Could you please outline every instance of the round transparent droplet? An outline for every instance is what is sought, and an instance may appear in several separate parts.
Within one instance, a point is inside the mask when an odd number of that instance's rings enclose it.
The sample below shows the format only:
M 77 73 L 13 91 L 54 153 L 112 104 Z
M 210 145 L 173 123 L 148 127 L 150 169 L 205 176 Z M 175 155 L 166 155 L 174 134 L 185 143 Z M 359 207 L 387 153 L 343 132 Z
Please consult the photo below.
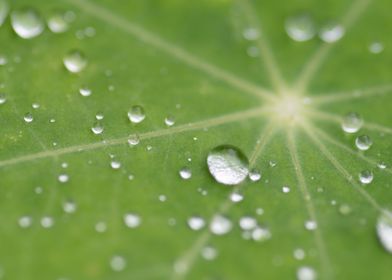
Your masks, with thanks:
M 305 228 L 308 230 L 312 231 L 317 229 L 317 222 L 313 220 L 309 220 L 305 222 Z
M 30 113 L 26 113 L 23 118 L 25 119 L 23 120 L 27 123 L 31 123 L 34 119 L 32 114 Z
M 9 10 L 9 5 L 7 1 L 5 0 L 0 0 L 0 25 L 1 27 L 4 22 L 8 14 Z
M 126 227 L 131 228 L 136 228 L 140 226 L 141 222 L 141 218 L 138 214 L 132 213 L 128 213 L 123 216 L 123 220 Z
M 202 258 L 208 261 L 212 261 L 212 260 L 216 259 L 216 258 L 218 254 L 217 250 L 213 247 L 211 246 L 207 246 L 201 249 L 201 254 Z
M 133 123 L 140 123 L 144 120 L 146 116 L 145 117 L 145 112 L 143 107 L 138 105 L 134 105 L 136 106 L 132 106 L 132 107 L 128 112 L 128 119 Z
M 87 65 L 87 60 L 84 54 L 81 52 L 77 50 L 72 50 L 65 55 L 63 59 L 63 63 L 65 67 L 69 72 L 74 73 L 78 73 L 82 71 Z
M 290 191 L 290 187 L 288 186 L 283 186 L 282 188 L 282 192 L 285 193 L 289 193 Z
M 126 268 L 126 261 L 124 257 L 117 255 L 115 256 L 113 256 L 110 261 L 110 266 L 112 269 L 112 270 L 117 272 L 122 271 Z
M 27 39 L 31 39 L 38 36 L 43 32 L 44 28 L 44 22 L 42 18 L 38 12 L 33 9 L 24 9 L 20 10 L 16 10 L 11 13 L 11 23 L 12 27 L 15 32 L 20 38 Z
M 244 197 L 241 193 L 235 192 L 234 192 L 230 194 L 230 200 L 234 203 L 236 203 L 241 202 L 244 198 Z
M 99 122 L 95 122 L 91 129 L 92 132 L 96 135 L 102 134 L 104 130 L 104 126 Z
M 251 230 L 256 228 L 257 226 L 257 221 L 254 217 L 248 216 L 242 216 L 239 221 L 239 225 L 242 230 Z
M 387 168 L 387 164 L 384 162 L 379 162 L 378 164 L 377 162 L 377 167 L 382 170 L 386 169 Z
M 184 167 L 180 169 L 179 174 L 182 179 L 187 180 L 191 178 L 192 177 L 192 173 L 190 169 L 188 167 Z
M 373 177 L 373 172 L 369 170 L 365 170 L 359 173 L 359 180 L 361 183 L 367 185 L 365 184 L 369 184 L 373 181 L 374 175 Z
M 248 27 L 243 30 L 243 35 L 244 39 L 251 41 L 254 41 L 258 39 L 260 35 L 258 29 L 257 29 L 253 27 Z
M 381 53 L 384 49 L 384 45 L 380 42 L 374 42 L 369 45 L 369 51 L 374 54 L 378 54 Z
M 252 182 L 256 182 L 260 180 L 261 178 L 261 172 L 259 170 L 255 169 L 254 169 L 250 171 L 249 174 L 249 178 Z
M 121 168 L 121 164 L 120 162 L 116 160 L 112 160 L 110 163 L 111 168 L 115 170 L 119 169 Z
M 298 268 L 297 273 L 297 280 L 313 280 L 317 279 L 317 275 L 315 271 L 312 267 L 306 266 L 302 266 Z
M 170 115 L 166 117 L 164 123 L 165 121 L 165 125 L 169 127 L 173 126 L 175 123 L 175 118 L 171 115 Z
M 205 223 L 206 224 L 204 219 L 202 217 L 198 216 L 191 216 L 187 221 L 187 225 L 188 223 L 189 228 L 195 231 L 198 231 L 205 227 Z
M 257 226 L 257 227 L 252 230 L 251 235 L 252 240 L 259 242 L 262 242 L 267 240 L 271 238 L 271 234 L 270 230 L 266 227 Z
M 355 143 L 356 147 L 360 150 L 365 151 L 367 150 L 372 146 L 373 142 L 369 136 L 367 135 L 361 135 L 356 138 Z
M 335 23 L 329 23 L 325 25 L 320 29 L 319 34 L 320 39 L 327 43 L 333 43 L 338 41 L 344 36 L 345 32 L 345 30 L 343 26 L 339 24 Z
M 58 177 L 58 181 L 61 183 L 65 183 L 69 181 L 69 175 L 65 174 L 60 174 Z
M 23 216 L 19 218 L 18 223 L 21 228 L 28 228 L 32 225 L 32 221 L 33 221 L 31 216 Z
M 303 260 L 305 257 L 305 251 L 303 249 L 299 248 L 298 248 L 293 251 L 293 255 L 296 260 Z
M 54 224 L 54 219 L 52 217 L 48 216 L 45 216 L 41 218 L 40 223 L 43 228 L 51 228 Z
M 345 131 L 347 133 L 355 133 L 359 131 L 363 125 L 363 121 L 362 117 L 358 114 L 354 112 L 347 113 L 344 117 L 341 125 L 344 132 Z
M 54 33 L 62 33 L 67 31 L 69 27 L 69 24 L 67 20 L 66 21 L 65 13 L 57 11 L 48 17 L 47 24 L 51 32 L 52 31 Z
M 92 90 L 90 88 L 86 87 L 83 87 L 79 89 L 80 96 L 81 95 L 85 97 L 90 96 L 92 94 Z
M 221 215 L 215 215 L 210 224 L 210 232 L 216 235 L 223 235 L 229 233 L 232 228 L 232 222 L 227 218 Z
M 285 23 L 285 28 L 286 32 L 291 39 L 298 42 L 302 42 L 310 40 L 314 37 L 316 33 L 316 29 L 315 24 L 313 20 L 310 16 L 305 14 L 301 14 L 301 15 L 294 16 L 287 19 Z
M 377 222 L 376 229 L 378 238 L 380 242 L 383 247 L 388 253 L 392 254 L 392 213 L 391 211 L 387 211 L 385 210 L 379 217 Z
M 244 181 L 248 175 L 249 171 L 247 166 L 249 165 L 248 160 L 244 154 L 237 148 L 233 146 L 226 145 L 222 145 L 215 148 L 210 151 L 207 158 L 207 163 L 209 171 L 216 181 L 222 184 L 227 185 L 237 185 Z
M 65 202 L 64 200 L 62 207 L 63 205 L 63 211 L 66 213 L 71 214 L 76 212 L 77 208 L 77 207 L 76 203 L 72 200 L 66 200 Z
M 0 93 L 0 105 L 4 104 L 5 102 L 6 104 L 7 99 L 6 95 L 4 93 Z
M 139 144 L 140 142 L 140 137 L 136 134 L 132 134 L 134 135 L 130 135 L 128 139 L 128 144 L 131 146 L 135 146 Z

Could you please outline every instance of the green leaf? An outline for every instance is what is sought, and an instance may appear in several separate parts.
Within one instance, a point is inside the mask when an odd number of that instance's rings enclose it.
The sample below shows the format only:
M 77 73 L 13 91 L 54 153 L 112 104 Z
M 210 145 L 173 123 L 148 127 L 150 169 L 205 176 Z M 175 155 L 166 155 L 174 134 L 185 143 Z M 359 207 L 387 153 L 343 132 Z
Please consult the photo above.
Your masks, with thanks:
M 0 241 L 0 274 L 5 279 L 268 279 L 313 279 L 314 273 L 318 279 L 391 279 L 391 168 L 392 146 L 390 65 L 392 61 L 390 3 L 386 0 L 273 1 L 217 0 L 184 1 L 178 0 L 111 1 L 107 0 L 9 1 L 10 14 L 30 6 L 47 20 L 56 11 L 66 11 L 67 20 L 74 18 L 66 32 L 56 34 L 47 29 L 32 39 L 23 39 L 12 30 L 10 15 L 0 0 L 0 15 L 8 15 L 0 28 L 0 90 L 6 100 L 0 107 Z M 253 182 L 249 179 L 235 187 L 218 184 L 209 173 L 206 160 L 209 151 L 220 145 L 231 145 L 241 150 L 249 158 L 250 168 L 261 171 L 261 180 Z M 286 33 L 288 19 L 296 19 L 307 14 L 316 31 L 334 20 L 346 32 L 337 42 L 327 43 L 315 36 L 304 42 L 293 41 Z M 87 66 L 78 73 L 69 73 L 62 61 L 73 49 L 86 56 Z M 357 112 L 365 120 L 362 129 L 356 134 L 345 133 L 340 126 L 344 117 L 349 112 Z M 227 234 L 217 235 L 208 226 L 217 217 L 226 217 L 233 227 Z M 136 104 L 143 107 L 147 118 L 138 124 L 130 123 L 127 113 Z M 361 135 L 368 135 L 374 143 L 368 151 L 358 151 L 354 140 Z M 240 229 L 239 222 L 242 217 L 253 217 L 259 223 L 256 231 Z M 186 224 L 192 216 L 201 216 L 207 224 L 202 230 L 193 230 Z M 359 172 L 370 170 L 375 178 L 370 184 L 360 184 Z M 96 114 L 102 114 L 103 133 L 95 135 L 91 130 L 97 123 Z M 185 167 L 192 171 L 191 179 L 182 179 L 178 172 Z M 243 201 L 232 202 L 231 193 L 243 195 Z M 85 87 L 91 90 L 91 96 L 82 96 L 78 91 Z M 132 147 L 127 143 L 129 138 L 140 139 L 140 143 Z M 164 122 L 167 117 L 176 120 L 169 128 Z M 25 122 L 26 113 L 34 119 L 30 122 Z

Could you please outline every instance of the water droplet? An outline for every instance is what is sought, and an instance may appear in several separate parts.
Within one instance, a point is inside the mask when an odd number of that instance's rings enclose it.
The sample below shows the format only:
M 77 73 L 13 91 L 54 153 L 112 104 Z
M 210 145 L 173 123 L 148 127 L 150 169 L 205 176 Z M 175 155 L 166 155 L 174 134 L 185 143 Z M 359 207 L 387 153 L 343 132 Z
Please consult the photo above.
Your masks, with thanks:
M 139 144 L 140 143 L 140 139 L 138 135 L 136 134 L 132 134 L 134 135 L 130 135 L 128 139 L 128 144 L 131 146 L 135 146 Z
M 167 199 L 166 195 L 159 195 L 158 200 L 162 202 L 165 202 Z
M 110 266 L 112 269 L 112 270 L 117 272 L 122 271 L 125 269 L 126 265 L 126 261 L 124 257 L 117 255 L 116 255 L 112 257 L 110 261 Z
M 341 206 L 340 204 L 339 211 L 342 215 L 349 215 L 347 214 L 351 213 L 351 208 L 350 206 L 346 204 L 342 204 Z
M 102 233 L 106 232 L 107 228 L 107 226 L 105 222 L 99 221 L 101 222 L 96 223 L 95 228 L 95 229 L 98 233 Z
M 372 171 L 368 170 L 365 170 L 359 173 L 359 179 L 362 184 L 370 184 L 373 180 L 374 177 Z
M 112 160 L 110 163 L 111 168 L 115 170 L 117 170 L 121 168 L 121 164 L 120 162 L 116 160 Z
M 261 172 L 258 170 L 256 169 L 254 169 L 249 172 L 249 177 L 252 182 L 256 182 L 260 180 L 261 178 Z
M 317 222 L 313 220 L 309 220 L 305 222 L 305 228 L 308 230 L 312 231 L 317 229 Z
M 73 50 L 69 52 L 68 52 L 63 59 L 63 63 L 67 70 L 72 73 L 78 73 L 82 71 L 87 65 L 87 60 L 84 54 L 81 52 L 77 50 Z
M 51 32 L 52 31 L 54 33 L 62 33 L 68 30 L 69 26 L 67 19 L 66 21 L 66 17 L 65 13 L 60 12 L 56 12 L 49 16 L 49 17 L 47 21 L 47 24 Z
M 171 115 L 170 115 L 166 117 L 164 123 L 165 121 L 166 126 L 170 127 L 174 125 L 175 123 L 175 118 Z
M 384 162 L 381 162 L 377 163 L 378 168 L 382 170 L 386 169 L 387 168 L 387 164 Z
M 342 123 L 342 129 L 347 133 L 354 133 L 358 132 L 361 128 L 363 124 L 363 120 L 361 116 L 359 114 L 352 112 L 350 112 L 344 116 Z
M 188 223 L 189 228 L 195 231 L 201 230 L 205 225 L 206 224 L 204 219 L 202 217 L 198 216 L 191 216 L 187 221 L 187 225 Z
M 298 248 L 294 250 L 293 255 L 296 260 L 303 260 L 305 257 L 305 251 L 303 250 L 304 249 Z
M 66 200 L 65 202 L 64 200 L 62 207 L 63 205 L 63 210 L 64 212 L 69 214 L 74 213 L 76 212 L 77 208 L 77 207 L 76 203 L 72 200 Z
M 26 113 L 23 118 L 25 119 L 23 120 L 27 123 L 31 123 L 34 119 L 32 114 L 30 113 Z
M 374 42 L 369 45 L 369 51 L 374 54 L 378 54 L 381 53 L 384 49 L 384 45 L 380 42 Z
M 205 246 L 205 247 L 201 249 L 201 255 L 203 258 L 204 259 L 208 261 L 212 261 L 212 260 L 216 259 L 216 258 L 218 254 L 217 250 L 214 247 L 210 246 Z
M 282 192 L 285 193 L 289 193 L 290 191 L 290 187 L 286 186 L 283 186 L 282 188 Z
M 392 254 L 392 212 L 388 211 L 383 212 L 378 219 L 376 228 L 378 237 L 380 241 L 385 250 Z
M 218 215 L 214 216 L 210 224 L 210 230 L 213 234 L 218 235 L 223 235 L 228 233 L 232 228 L 232 222 L 227 218 L 221 215 Z
M 233 203 L 237 203 L 243 200 L 244 198 L 245 197 L 241 194 L 237 192 L 234 192 L 230 194 L 230 199 Z
M 187 180 L 191 178 L 192 177 L 192 173 L 190 169 L 187 167 L 182 167 L 184 168 L 180 169 L 179 174 L 182 179 Z
M 95 122 L 91 129 L 92 132 L 96 135 L 102 134 L 104 130 L 104 129 L 103 125 L 99 122 Z
M 32 106 L 33 109 L 39 109 L 40 108 L 40 104 L 36 103 L 33 103 Z
M 251 41 L 254 41 L 258 39 L 260 35 L 258 30 L 256 28 L 252 27 L 248 27 L 243 30 L 243 35 L 244 39 Z
M 54 219 L 52 217 L 48 216 L 45 216 L 41 218 L 40 223 L 43 228 L 51 228 L 54 224 Z
M 1 27 L 4 22 L 8 14 L 9 10 L 9 6 L 7 2 L 8 1 L 2 0 L 0 0 L 0 25 Z
M 44 29 L 44 24 L 43 20 L 38 12 L 32 9 L 23 9 L 21 10 L 16 10 L 11 13 L 11 24 L 13 29 L 18 36 L 24 39 L 30 39 L 36 37 L 42 33 Z
M 300 280 L 315 280 L 317 277 L 317 275 L 314 269 L 308 266 L 302 266 L 298 268 L 297 273 L 297 279 Z
M 58 181 L 61 183 L 65 183 L 69 181 L 69 176 L 66 174 L 60 174 L 58 177 Z
M 343 26 L 339 24 L 335 23 L 329 23 L 327 24 L 321 28 L 319 34 L 320 39 L 327 43 L 332 43 L 336 42 L 341 39 L 344 35 L 345 34 L 345 30 Z
M 91 95 L 92 93 L 91 89 L 87 87 L 83 87 L 79 89 L 80 96 L 81 95 L 85 97 L 87 97 Z
M 19 218 L 18 223 L 21 228 L 27 228 L 31 226 L 32 224 L 32 217 L 28 216 L 23 216 Z
M 288 18 L 285 23 L 285 29 L 289 37 L 293 40 L 298 42 L 302 42 L 310 40 L 315 36 L 316 32 L 316 28 L 313 20 L 309 15 L 305 14 L 301 14 L 293 17 Z
M 123 218 L 124 224 L 129 228 L 136 228 L 140 226 L 141 222 L 141 217 L 138 215 L 134 213 L 128 213 L 123 216 Z
M 365 135 L 361 135 L 356 138 L 355 143 L 356 147 L 360 150 L 365 151 L 367 150 L 372 146 L 373 142 L 369 136 Z
M 130 110 L 128 112 L 128 116 L 129 120 L 133 123 L 138 123 L 142 122 L 145 118 L 146 117 L 145 114 L 144 108 L 138 105 L 134 105 L 136 106 L 132 106 Z
M 254 217 L 248 216 L 242 216 L 239 221 L 239 225 L 242 230 L 252 230 L 256 228 L 257 226 L 257 221 Z
M 5 94 L 4 93 L 0 93 L 0 105 L 4 104 L 5 102 L 6 104 L 7 99 Z
M 207 162 L 209 171 L 216 181 L 222 184 L 229 185 L 236 185 L 244 181 L 248 174 L 248 160 L 244 154 L 237 148 L 232 146 L 227 145 L 223 145 L 215 148 L 210 151 L 207 158 Z
M 267 240 L 271 238 L 271 233 L 268 228 L 259 226 L 258 226 L 251 232 L 251 236 L 252 240 L 259 242 L 262 242 Z

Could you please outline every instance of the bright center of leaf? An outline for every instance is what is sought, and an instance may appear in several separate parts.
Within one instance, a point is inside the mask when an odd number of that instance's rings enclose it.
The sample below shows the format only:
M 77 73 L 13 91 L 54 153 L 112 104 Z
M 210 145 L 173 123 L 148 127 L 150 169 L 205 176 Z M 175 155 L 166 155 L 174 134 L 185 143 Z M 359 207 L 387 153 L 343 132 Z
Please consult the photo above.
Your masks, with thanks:
M 294 94 L 285 94 L 280 97 L 272 102 L 271 106 L 272 112 L 272 118 L 277 122 L 285 126 L 290 125 L 294 125 L 302 121 L 303 119 L 304 103 L 303 98 L 299 96 Z

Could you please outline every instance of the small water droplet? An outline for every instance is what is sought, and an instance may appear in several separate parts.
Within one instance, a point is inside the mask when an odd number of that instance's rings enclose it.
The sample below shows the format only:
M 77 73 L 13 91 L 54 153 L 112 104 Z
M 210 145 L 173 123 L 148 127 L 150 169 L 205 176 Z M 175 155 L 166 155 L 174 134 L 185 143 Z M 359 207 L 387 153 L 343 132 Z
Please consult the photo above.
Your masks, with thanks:
M 342 204 L 341 206 L 340 204 L 339 211 L 342 215 L 347 215 L 351 213 L 351 208 L 350 206 L 346 204 Z
M 374 177 L 372 171 L 368 170 L 365 170 L 359 173 L 359 179 L 361 183 L 367 185 L 365 184 L 370 184 L 373 180 Z
M 347 113 L 344 117 L 341 125 L 344 132 L 345 131 L 347 133 L 354 133 L 358 132 L 361 128 L 363 124 L 363 120 L 361 116 L 358 114 L 354 112 Z
M 385 250 L 392 254 L 392 212 L 388 211 L 384 211 L 379 217 L 377 222 L 376 229 L 379 240 L 381 244 Z
M 31 216 L 23 216 L 19 218 L 18 223 L 21 228 L 28 228 L 32 225 L 32 221 L 33 221 Z
M 249 172 L 249 177 L 252 182 L 256 182 L 260 180 L 261 178 L 261 172 L 258 170 L 256 169 L 254 169 Z
M 61 183 L 65 183 L 69 181 L 69 175 L 65 174 L 60 174 L 58 177 L 58 181 Z
M 23 118 L 25 119 L 23 120 L 27 123 L 31 123 L 34 119 L 32 114 L 30 113 L 26 113 Z
M 144 108 L 138 105 L 134 105 L 136 106 L 132 106 L 131 108 L 128 112 L 128 118 L 131 122 L 137 124 L 135 123 L 140 123 L 146 118 Z
M 382 170 L 386 169 L 387 168 L 387 164 L 384 162 L 381 162 L 377 163 L 378 168 Z
M 374 42 L 369 45 L 369 51 L 374 54 L 378 54 L 381 53 L 384 49 L 384 45 L 380 42 Z
M 282 188 L 282 192 L 285 193 L 289 193 L 290 191 L 290 187 L 288 186 L 283 186 Z
M 218 215 L 214 216 L 210 224 L 210 230 L 213 234 L 218 235 L 223 235 L 228 233 L 232 228 L 232 222 L 227 218 L 221 215 Z
M 123 216 L 123 218 L 124 224 L 129 228 L 136 228 L 140 226 L 141 222 L 141 217 L 138 215 L 134 213 L 128 213 Z
M 313 220 L 309 220 L 305 222 L 305 228 L 308 230 L 312 231 L 317 229 L 317 222 Z
M 63 209 L 64 212 L 69 214 L 74 213 L 76 212 L 77 208 L 77 207 L 76 203 L 72 200 L 69 199 L 69 200 L 64 201 L 62 205 Z
M 6 104 L 7 99 L 5 94 L 4 93 L 0 93 L 0 105 L 4 104 L 5 102 Z
M 96 222 L 95 229 L 98 233 L 102 233 L 106 232 L 107 228 L 107 226 L 105 222 L 101 221 L 97 223 Z
M 128 139 L 128 144 L 131 146 L 135 146 L 139 144 L 140 143 L 140 139 L 138 135 L 136 134 L 132 134 L 134 135 L 130 135 Z
M 87 97 L 90 96 L 92 94 L 92 90 L 90 88 L 86 87 L 83 87 L 79 89 L 80 96 L 81 95 L 85 97 Z
M 9 7 L 8 2 L 4 0 L 0 0 L 0 25 L 1 27 L 4 22 L 7 16 L 9 11 Z
M 63 63 L 67 70 L 72 73 L 78 73 L 82 71 L 87 65 L 87 60 L 84 54 L 81 52 L 77 50 L 72 50 L 65 55 L 63 59 Z
M 296 260 L 303 260 L 305 257 L 305 251 L 303 250 L 304 249 L 298 248 L 294 250 L 293 255 Z
M 243 30 L 243 35 L 244 39 L 251 41 L 253 41 L 257 40 L 260 36 L 259 32 L 256 28 L 252 27 L 248 27 Z
M 218 254 L 217 250 L 214 247 L 210 246 L 205 246 L 205 247 L 201 249 L 201 254 L 202 258 L 208 261 L 212 261 L 212 260 L 216 259 L 216 258 Z
M 248 175 L 248 160 L 244 154 L 237 148 L 233 146 L 225 145 L 221 145 L 211 150 L 208 155 L 207 160 L 208 168 L 210 173 L 214 178 L 218 182 L 222 184 L 229 185 L 236 185 L 244 181 Z
M 356 138 L 355 143 L 356 147 L 360 150 L 365 151 L 367 150 L 372 146 L 373 142 L 369 136 L 367 135 L 361 135 Z
M 251 235 L 252 240 L 259 242 L 262 242 L 267 240 L 271 238 L 271 234 L 270 230 L 266 227 L 257 226 L 256 228 L 252 230 Z
M 33 103 L 32 106 L 33 109 L 39 109 L 40 108 L 40 104 L 36 103 Z
M 306 266 L 302 266 L 298 268 L 297 273 L 297 279 L 300 280 L 315 280 L 317 277 L 317 275 L 315 271 L 312 267 Z
M 193 216 L 189 218 L 188 217 L 187 223 L 190 229 L 195 230 L 193 231 L 198 231 L 204 228 L 205 224 L 206 224 L 204 219 L 202 217 L 198 216 Z
M 117 255 L 116 255 L 112 257 L 110 261 L 110 266 L 112 269 L 112 270 L 117 272 L 122 271 L 126 268 L 126 261 L 124 257 Z
M 54 224 L 54 219 L 52 217 L 48 216 L 45 216 L 41 218 L 40 223 L 43 228 L 51 228 Z
M 92 132 L 96 135 L 102 134 L 104 130 L 104 126 L 99 122 L 95 122 L 91 129 Z
M 305 14 L 301 14 L 301 15 L 294 16 L 287 19 L 285 23 L 285 29 L 289 37 L 293 40 L 298 42 L 302 42 L 310 40 L 315 36 L 316 32 L 316 28 L 313 20 L 309 15 Z
M 333 43 L 338 41 L 344 36 L 345 32 L 345 30 L 343 26 L 339 24 L 331 22 L 323 26 L 320 30 L 319 35 L 320 39 L 327 43 Z
M 257 221 L 254 217 L 248 216 L 242 216 L 239 221 L 239 225 L 242 230 L 252 230 L 256 228 L 257 226 Z
M 241 194 L 237 192 L 232 192 L 230 195 L 230 199 L 233 203 L 237 203 L 243 200 L 244 198 L 245 197 Z
M 67 31 L 69 27 L 69 23 L 66 19 L 66 14 L 62 12 L 58 12 L 58 11 L 49 16 L 49 17 L 47 21 L 47 24 L 51 32 L 52 31 L 54 33 L 62 33 Z
M 170 115 L 166 117 L 164 123 L 165 121 L 166 126 L 170 127 L 174 125 L 175 123 L 175 118 L 171 115 Z
M 117 170 L 121 168 L 121 164 L 120 162 L 116 160 L 112 160 L 110 163 L 111 168 L 115 170 Z
M 24 39 L 30 39 L 39 36 L 43 32 L 44 28 L 44 23 L 42 18 L 38 12 L 33 9 L 26 9 L 16 10 L 11 13 L 11 24 L 13 29 L 18 36 Z
M 179 174 L 182 179 L 187 180 L 191 178 L 192 177 L 192 173 L 190 169 L 187 167 L 182 167 L 184 168 L 180 169 Z

